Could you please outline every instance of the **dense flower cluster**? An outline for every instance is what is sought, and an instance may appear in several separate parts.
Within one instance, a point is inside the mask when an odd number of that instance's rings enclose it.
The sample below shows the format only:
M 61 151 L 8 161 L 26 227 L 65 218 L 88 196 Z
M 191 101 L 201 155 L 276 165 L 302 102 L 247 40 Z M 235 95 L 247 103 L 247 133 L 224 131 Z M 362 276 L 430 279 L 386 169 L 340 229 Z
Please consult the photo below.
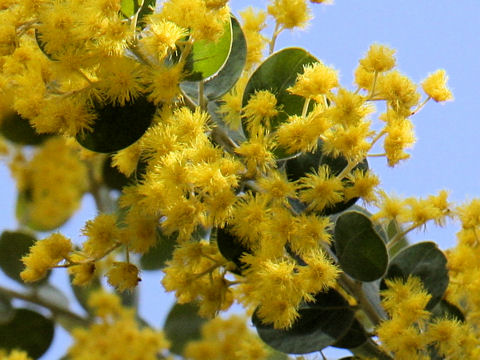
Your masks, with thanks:
M 457 208 L 448 202 L 446 190 L 424 198 L 397 198 L 380 190 L 380 180 L 368 166 L 368 157 L 384 157 L 391 168 L 411 156 L 405 151 L 416 143 L 412 118 L 431 98 L 437 102 L 452 100 L 444 69 L 432 73 L 420 85 L 426 95 L 424 101 L 415 83 L 396 68 L 395 49 L 373 43 L 355 69 L 355 90 L 342 87 L 337 70 L 319 60 L 307 62 L 282 93 L 274 87 L 251 90 L 250 79 L 261 66 L 266 46 L 273 53 L 276 39 L 283 30 L 305 27 L 312 15 L 306 0 L 272 0 L 264 12 L 250 8 L 241 13 L 243 33 L 247 43 L 245 66 L 233 85 L 212 102 L 205 93 L 209 78 L 198 80 L 196 46 L 221 43 L 231 17 L 227 0 L 165 0 L 155 11 L 141 6 L 137 12 L 126 16 L 120 0 L 0 0 L 0 119 L 12 113 L 49 137 L 35 150 L 10 150 L 10 166 L 25 204 L 19 211 L 23 223 L 31 228 L 54 230 L 70 217 L 86 190 L 93 195 L 101 212 L 83 226 L 84 241 L 77 246 L 57 232 L 35 243 L 22 259 L 25 269 L 20 275 L 25 282 L 35 282 L 46 276 L 50 268 L 66 267 L 74 285 L 84 286 L 104 275 L 110 285 L 120 292 L 133 290 L 141 280 L 139 257 L 164 244 L 158 238 L 171 239 L 176 243 L 163 271 L 163 288 L 176 294 L 178 304 L 195 303 L 203 317 L 213 317 L 237 301 L 274 331 L 294 329 L 304 307 L 316 301 L 316 296 L 334 289 L 364 315 L 383 352 L 399 359 L 427 359 L 432 348 L 444 358 L 478 358 L 477 328 L 466 324 L 478 322 L 480 299 L 475 291 L 480 273 L 477 231 L 480 221 L 480 204 L 477 200 Z M 397 223 L 398 229 L 384 248 L 389 252 L 411 231 L 432 222 L 443 227 L 447 218 L 460 218 L 459 247 L 447 253 L 450 278 L 446 298 L 467 314 L 465 325 L 446 317 L 433 318 L 426 308 L 431 297 L 418 278 L 385 280 L 387 290 L 382 291 L 382 304 L 385 314 L 369 315 L 351 277 L 342 270 L 334 234 L 336 215 L 360 200 L 377 210 L 368 220 L 377 231 Z M 118 297 L 98 292 L 89 298 L 98 321 L 87 328 L 74 330 L 75 344 L 69 349 L 69 358 L 136 359 L 156 359 L 158 354 L 168 357 L 168 343 L 160 332 L 136 326 L 134 313 L 121 307 Z M 214 319 L 203 327 L 203 338 L 187 345 L 184 356 L 190 359 L 265 359 L 269 352 L 249 333 L 243 320 L 235 317 L 228 320 Z M 140 123 L 144 108 L 152 109 L 147 126 L 135 140 L 112 151 L 95 149 L 96 138 L 105 126 L 120 123 L 121 113 L 130 111 L 128 124 Z M 118 172 L 127 178 L 115 205 L 105 203 L 101 166 L 107 156 Z M 269 15 L 275 23 L 271 40 L 261 34 Z M 129 133 L 129 128 L 109 133 L 104 143 Z M 21 354 L 13 352 L 5 359 L 23 359 Z M 197 100 L 189 87 L 196 81 Z M 300 110 L 284 99 L 293 97 Z M 378 102 L 384 110 L 374 118 Z M 80 150 L 77 141 L 88 149 L 108 153 Z M 113 112 L 105 125 L 104 113 Z

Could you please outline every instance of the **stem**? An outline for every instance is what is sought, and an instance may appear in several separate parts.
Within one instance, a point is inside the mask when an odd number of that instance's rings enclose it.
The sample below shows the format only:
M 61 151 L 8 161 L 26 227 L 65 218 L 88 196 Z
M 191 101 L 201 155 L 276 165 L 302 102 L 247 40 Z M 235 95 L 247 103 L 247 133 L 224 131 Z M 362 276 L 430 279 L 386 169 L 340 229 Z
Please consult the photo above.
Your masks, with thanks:
M 411 112 L 410 116 L 412 116 L 419 112 L 426 104 L 431 98 L 430 96 L 426 98 L 422 103 L 418 105 L 416 109 Z
M 375 70 L 372 86 L 370 93 L 370 94 L 367 98 L 367 100 L 369 100 L 373 98 L 376 85 L 378 76 L 378 72 L 376 71 Z
M 283 30 L 280 26 L 278 22 L 276 22 L 274 31 L 271 39 L 269 45 L 269 55 L 271 55 L 273 53 L 276 41 L 278 36 L 281 32 Z
M 302 113 L 302 117 L 306 117 L 308 110 L 311 99 L 310 97 L 308 98 L 306 98 L 303 106 Z
M 359 162 L 349 161 L 347 165 L 337 176 L 338 179 L 342 180 L 358 163 Z
M 204 93 L 205 88 L 203 79 L 202 81 L 199 82 L 198 90 L 198 102 L 199 106 L 202 111 L 206 111 L 207 109 L 207 105 Z
M 383 320 L 382 316 L 378 313 L 374 307 L 370 302 L 366 296 L 363 290 L 361 282 L 355 281 L 342 272 L 339 277 L 338 281 L 358 302 L 359 308 L 364 311 L 364 312 L 372 323 L 372 324 L 376 326 Z
M 179 63 L 186 61 L 187 58 L 191 51 L 193 47 L 193 39 L 190 39 L 190 40 L 186 42 L 184 47 L 180 56 Z
M 367 154 L 367 157 L 384 157 L 388 155 L 385 153 L 378 153 L 376 154 Z
M 87 319 L 69 310 L 64 308 L 48 302 L 40 298 L 34 293 L 21 293 L 14 290 L 10 289 L 0 286 L 0 293 L 10 298 L 14 298 L 26 301 L 43 307 L 51 311 L 53 315 L 61 315 L 67 317 L 83 326 L 87 326 L 91 324 Z
M 141 0 L 141 1 L 138 8 L 137 12 L 136 12 L 132 21 L 132 27 L 134 40 L 136 40 L 136 35 L 137 37 L 136 30 L 137 24 L 138 22 L 138 18 L 140 13 L 142 9 L 144 4 L 144 0 Z
M 424 224 L 414 224 L 405 230 L 398 233 L 389 241 L 387 245 L 387 249 L 389 250 L 394 247 L 397 242 L 411 231 Z
M 372 148 L 377 141 L 387 133 L 385 130 L 382 130 L 381 132 L 377 134 L 377 135 L 372 141 L 370 145 L 370 149 Z
M 80 69 L 76 69 L 76 72 L 82 76 L 89 84 L 89 85 L 93 85 L 93 83 L 84 72 Z

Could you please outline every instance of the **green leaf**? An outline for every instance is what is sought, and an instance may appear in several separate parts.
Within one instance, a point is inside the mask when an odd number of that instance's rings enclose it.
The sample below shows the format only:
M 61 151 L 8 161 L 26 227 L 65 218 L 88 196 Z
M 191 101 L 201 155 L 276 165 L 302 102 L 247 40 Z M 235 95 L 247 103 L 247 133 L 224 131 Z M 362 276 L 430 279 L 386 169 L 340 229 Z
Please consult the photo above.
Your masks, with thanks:
M 22 257 L 28 254 L 31 246 L 35 244 L 37 238 L 27 233 L 19 231 L 4 231 L 0 237 L 0 267 L 5 274 L 12 279 L 24 285 L 24 283 L 20 276 L 20 272 L 24 270 L 25 266 L 21 260 Z
M 369 339 L 368 335 L 360 322 L 356 319 L 354 319 L 350 328 L 344 335 L 333 344 L 330 346 L 341 348 L 349 349 L 358 347 L 365 343 Z
M 233 16 L 231 17 L 232 33 L 232 45 L 226 61 L 219 71 L 215 75 L 204 82 L 204 95 L 210 101 L 218 99 L 230 90 L 235 85 L 242 73 L 246 60 L 247 49 L 246 46 L 246 40 L 238 20 Z M 190 97 L 193 102 L 198 103 L 198 82 L 193 82 L 187 81 L 180 84 L 183 91 Z
M 142 0 L 121 0 L 121 12 L 124 16 L 128 18 L 132 17 L 136 14 L 139 9 L 139 4 Z M 143 18 L 147 15 L 151 14 L 156 4 L 156 0 L 144 0 L 143 5 L 139 13 L 137 24 L 141 26 L 144 25 Z
M 381 318 L 387 319 L 387 315 L 381 303 L 380 292 L 380 280 L 372 282 L 362 282 L 362 290 L 364 294 L 368 301 L 375 310 L 377 314 L 379 314 Z
M 318 351 L 337 342 L 349 329 L 354 319 L 354 313 L 347 302 L 338 292 L 331 288 L 326 292 L 318 293 L 315 297 L 315 302 L 311 303 L 306 303 L 298 309 L 300 315 L 291 328 L 284 330 L 274 329 L 272 325 L 263 324 L 255 312 L 252 318 L 253 323 L 256 327 L 260 337 L 266 344 L 279 351 L 290 354 L 304 354 Z
M 250 78 L 245 89 L 242 102 L 242 106 L 246 106 L 249 100 L 256 91 L 267 90 L 276 96 L 278 106 L 282 106 L 282 111 L 270 121 L 272 132 L 282 123 L 286 121 L 288 115 L 301 115 L 305 99 L 302 97 L 288 93 L 287 88 L 293 86 L 296 81 L 297 75 L 303 73 L 304 66 L 318 61 L 315 57 L 303 49 L 299 48 L 286 48 L 273 54 L 264 61 L 255 71 Z M 249 136 L 245 122 L 242 123 L 245 132 Z
M 10 298 L 6 296 L 2 293 L 0 293 L 0 325 L 9 322 L 13 318 L 14 314 L 15 313 L 11 303 Z
M 164 331 L 171 344 L 170 350 L 175 354 L 182 355 L 186 344 L 191 341 L 200 339 L 201 335 L 201 328 L 207 320 L 198 316 L 198 307 L 192 304 L 180 304 L 176 303 L 169 312 L 164 327 Z
M 392 257 L 396 255 L 399 251 L 409 246 L 409 242 L 405 236 L 402 236 L 399 240 L 395 240 L 395 244 L 389 249 L 389 255 Z M 387 233 L 389 241 L 393 239 L 396 235 L 402 231 L 400 224 L 395 220 L 392 220 L 388 223 L 387 228 Z
M 388 253 L 384 241 L 381 237 L 375 230 L 372 221 L 365 215 L 356 211 L 348 211 L 339 216 L 335 224 L 335 248 L 337 257 L 341 267 L 346 273 L 355 279 L 366 282 L 373 281 L 380 278 L 385 274 L 388 264 Z
M 369 338 L 365 343 L 358 347 L 357 348 L 349 349 L 354 355 L 354 359 L 359 359 L 370 358 L 378 360 L 393 360 L 393 358 L 388 355 L 381 350 L 380 351 L 379 345 Z
M 86 148 L 92 151 L 104 153 L 111 153 L 125 148 L 137 141 L 143 135 L 150 125 L 157 107 L 144 97 L 140 97 L 132 101 L 128 102 L 123 106 L 108 104 L 101 104 L 97 101 L 94 105 L 97 117 L 92 127 L 92 131 L 87 130 L 78 134 L 76 138 L 79 143 Z
M 0 348 L 4 349 L 8 351 L 14 349 L 20 349 L 26 351 L 28 355 L 36 359 L 46 352 L 52 343 L 54 332 L 54 324 L 51 320 L 36 312 L 26 309 L 17 309 L 12 319 L 8 322 L 0 325 Z
M 445 292 L 449 282 L 448 270 L 446 265 L 447 261 L 445 255 L 437 246 L 434 242 L 421 242 L 408 247 L 399 252 L 391 261 L 386 275 L 384 279 L 390 279 L 401 278 L 406 280 L 409 275 L 415 276 L 420 278 L 425 288 L 432 296 L 426 308 L 429 310 L 433 309 L 437 303 L 441 300 Z M 383 281 L 381 288 L 387 288 Z
M 35 39 L 39 48 L 42 52 L 49 60 L 54 61 L 58 61 L 51 55 L 53 54 L 48 53 L 45 48 L 45 44 L 42 40 L 42 36 L 39 32 L 38 29 L 35 29 Z
M 121 0 L 121 11 L 126 17 L 130 17 L 134 15 L 137 9 L 137 0 Z
M 340 174 L 344 168 L 348 165 L 348 161 L 344 157 L 340 156 L 336 158 L 322 153 L 323 141 L 319 140 L 316 151 L 304 153 L 286 161 L 285 167 L 288 179 L 291 181 L 296 181 L 305 176 L 318 170 L 321 166 L 326 165 L 330 170 L 330 174 L 333 176 Z M 338 213 L 349 208 L 357 202 L 359 198 L 353 198 L 345 202 L 342 201 L 326 208 L 319 214 L 325 216 Z M 369 167 L 367 159 L 365 159 L 354 167 L 351 172 L 358 170 L 367 171 Z M 344 177 L 342 180 L 344 186 L 347 187 L 352 186 L 351 182 Z
M 141 256 L 140 263 L 142 270 L 158 270 L 164 268 L 166 264 L 166 262 L 172 258 L 175 247 L 177 243 L 176 241 L 177 235 L 173 234 L 169 236 L 164 235 L 160 228 L 157 228 L 157 236 L 156 245 L 153 247 L 146 253 Z
M 465 317 L 461 310 L 458 307 L 443 299 L 437 303 L 431 311 L 433 318 L 445 318 L 454 319 L 461 322 L 465 322 Z
M 24 118 L 17 113 L 15 111 L 4 116 L 0 121 L 0 133 L 8 140 L 15 143 L 23 145 L 36 145 L 41 144 L 44 140 L 50 136 L 45 134 L 38 134 L 35 130 L 30 124 L 29 120 Z
M 224 23 L 224 31 L 221 37 L 216 41 L 199 40 L 194 42 L 192 51 L 187 64 L 190 75 L 186 77 L 186 80 L 197 81 L 205 79 L 217 73 L 226 62 L 232 46 L 232 29 L 231 20 Z
M 233 272 L 240 274 L 242 268 L 245 264 L 240 260 L 241 256 L 246 253 L 251 253 L 251 250 L 246 247 L 234 236 L 226 229 L 217 228 L 217 245 L 220 252 L 226 259 L 234 263 L 237 267 Z
M 44 232 L 51 231 L 58 228 L 68 221 L 73 214 L 76 210 L 72 206 L 70 212 L 64 212 L 64 217 L 57 219 L 57 223 L 53 223 L 49 219 L 48 224 L 41 222 L 36 222 L 33 220 L 31 215 L 32 211 L 33 203 L 31 200 L 31 190 L 27 189 L 18 193 L 15 212 L 16 213 L 16 217 L 19 223 L 27 227 L 32 230 Z
M 119 171 L 116 167 L 112 165 L 112 160 L 111 156 L 107 156 L 103 164 L 102 169 L 102 175 L 104 183 L 110 188 L 121 191 L 123 187 L 129 184 L 130 182 L 129 178 Z

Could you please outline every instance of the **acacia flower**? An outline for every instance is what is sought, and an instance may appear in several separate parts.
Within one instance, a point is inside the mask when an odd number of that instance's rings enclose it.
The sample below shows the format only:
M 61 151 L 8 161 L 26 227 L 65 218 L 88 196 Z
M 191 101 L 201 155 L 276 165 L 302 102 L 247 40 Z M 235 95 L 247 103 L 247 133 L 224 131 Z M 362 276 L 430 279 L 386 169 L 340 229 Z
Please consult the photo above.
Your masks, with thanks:
M 375 72 L 379 73 L 388 71 L 392 69 L 395 65 L 396 60 L 394 56 L 395 50 L 383 45 L 377 44 L 372 44 L 369 49 L 365 57 L 359 61 L 361 66 L 368 72 Z
M 320 95 L 327 94 L 332 89 L 339 85 L 338 78 L 338 72 L 332 68 L 325 65 L 321 62 L 307 65 L 304 66 L 303 73 L 298 75 L 295 84 L 287 89 L 290 93 L 305 97 L 306 98 L 316 98 Z
M 430 97 L 437 102 L 441 102 L 451 100 L 453 100 L 453 96 L 450 90 L 446 84 L 448 77 L 446 74 L 445 70 L 441 69 L 429 75 L 422 83 L 422 87 L 426 94 Z

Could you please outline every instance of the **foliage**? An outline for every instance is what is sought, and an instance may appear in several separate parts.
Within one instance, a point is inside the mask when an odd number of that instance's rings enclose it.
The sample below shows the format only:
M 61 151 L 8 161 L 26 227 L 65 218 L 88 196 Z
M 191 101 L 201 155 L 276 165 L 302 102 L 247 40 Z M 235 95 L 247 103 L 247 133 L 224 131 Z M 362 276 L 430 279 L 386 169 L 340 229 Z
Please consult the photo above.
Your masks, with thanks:
M 283 359 L 289 354 L 320 352 L 328 345 L 348 349 L 355 357 L 385 359 L 476 359 L 480 354 L 477 318 L 479 300 L 468 285 L 478 281 L 477 229 L 480 225 L 480 200 L 459 206 L 449 203 L 446 190 L 424 198 L 399 199 L 380 190 L 378 178 L 369 166 L 368 157 L 384 157 L 391 168 L 410 157 L 406 150 L 415 143 L 412 118 L 431 98 L 436 102 L 452 100 L 444 69 L 431 74 L 422 84 L 424 100 L 415 83 L 396 69 L 395 50 L 373 43 L 355 70 L 356 90 L 349 90 L 340 84 L 337 71 L 300 47 L 275 50 L 275 41 L 282 31 L 305 26 L 311 17 L 307 0 L 271 0 L 266 11 L 245 10 L 240 21 L 231 14 L 226 0 L 167 0 L 163 2 L 128 0 L 7 0 L 0 6 L 0 130 L 7 149 L 6 157 L 18 187 L 17 215 L 20 230 L 5 230 L 0 237 L 0 269 L 23 287 L 21 291 L 0 287 L 0 357 L 4 359 L 38 358 L 50 347 L 55 322 L 71 332 L 74 342 L 65 357 L 72 360 L 85 358 L 200 359 Z M 144 271 L 162 269 L 164 290 L 174 292 L 177 300 L 162 330 L 156 330 L 136 314 L 138 285 Z M 441 227 L 450 216 L 462 221 L 458 246 L 444 254 L 432 241 L 409 245 L 405 235 L 430 223 Z M 80 229 L 86 240 L 77 245 L 56 230 L 74 214 L 85 193 L 93 194 L 99 213 Z M 64 267 L 70 276 L 73 292 L 87 315 L 73 313 L 66 297 L 48 282 L 49 271 Z M 234 302 L 242 304 L 259 335 L 250 332 L 243 317 L 222 318 L 216 315 L 229 309 Z M 275 29 L 271 40 L 262 35 L 269 15 Z M 38 306 L 19 309 L 15 298 Z M 374 122 L 378 102 L 386 106 Z M 107 293 L 101 281 L 104 276 L 113 292 Z M 38 241 L 34 231 L 50 231 Z

